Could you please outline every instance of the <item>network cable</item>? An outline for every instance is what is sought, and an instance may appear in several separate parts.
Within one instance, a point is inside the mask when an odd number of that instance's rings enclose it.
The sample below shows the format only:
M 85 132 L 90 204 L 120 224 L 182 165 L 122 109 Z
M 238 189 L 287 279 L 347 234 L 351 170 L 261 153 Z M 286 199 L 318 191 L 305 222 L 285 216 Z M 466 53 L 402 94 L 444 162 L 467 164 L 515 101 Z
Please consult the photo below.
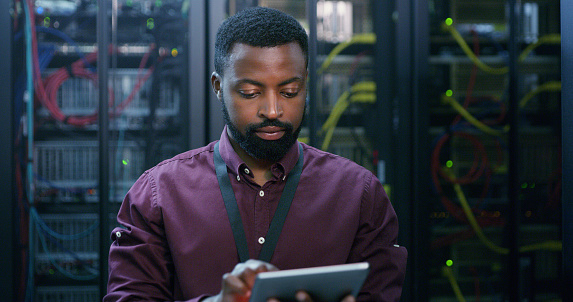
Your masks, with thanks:
M 508 73 L 509 70 L 507 66 L 501 67 L 492 67 L 486 64 L 477 57 L 470 48 L 461 35 L 457 30 L 450 19 L 449 19 L 442 23 L 442 29 L 449 32 L 457 43 L 462 49 L 468 58 L 478 67 L 482 70 L 488 73 L 493 74 L 499 74 L 499 75 Z M 543 44 L 561 44 L 561 38 L 559 34 L 550 34 L 545 36 L 540 37 L 537 42 L 532 44 L 525 48 L 519 56 L 517 61 L 524 61 L 528 55 L 530 53 L 536 48 Z

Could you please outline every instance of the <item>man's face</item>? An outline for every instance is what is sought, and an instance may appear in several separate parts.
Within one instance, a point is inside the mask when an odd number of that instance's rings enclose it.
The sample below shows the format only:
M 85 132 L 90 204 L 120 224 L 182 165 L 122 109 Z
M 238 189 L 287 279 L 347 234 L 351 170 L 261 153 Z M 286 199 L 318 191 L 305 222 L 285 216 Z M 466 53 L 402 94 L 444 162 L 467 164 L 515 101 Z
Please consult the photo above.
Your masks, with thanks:
M 218 97 L 222 102 L 225 119 L 228 126 L 229 137 L 251 156 L 257 159 L 275 162 L 282 158 L 298 137 L 304 115 L 306 95 L 306 72 L 304 55 L 299 45 L 294 42 L 285 45 L 274 47 L 254 47 L 243 44 L 236 44 L 232 49 L 229 61 L 222 78 L 215 73 L 212 77 L 212 85 Z

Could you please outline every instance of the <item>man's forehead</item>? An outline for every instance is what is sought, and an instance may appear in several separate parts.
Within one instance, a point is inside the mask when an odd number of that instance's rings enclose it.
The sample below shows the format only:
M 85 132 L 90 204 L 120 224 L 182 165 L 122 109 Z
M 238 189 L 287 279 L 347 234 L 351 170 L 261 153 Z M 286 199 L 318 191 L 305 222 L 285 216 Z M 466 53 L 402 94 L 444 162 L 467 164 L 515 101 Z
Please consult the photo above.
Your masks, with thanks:
M 284 44 L 275 45 L 271 46 L 255 46 L 245 43 L 240 42 L 236 42 L 232 44 L 229 50 L 229 59 L 233 59 L 233 57 L 237 57 L 240 53 L 248 51 L 263 52 L 269 50 L 281 48 L 286 47 L 294 47 L 301 51 L 300 52 L 304 59 L 304 54 L 302 48 L 296 41 L 292 41 Z
M 268 47 L 251 46 L 247 44 L 239 44 L 235 45 L 229 54 L 228 59 L 224 67 L 226 70 L 236 72 L 238 67 L 244 71 L 255 69 L 255 65 L 259 64 L 270 66 L 274 64 L 277 67 L 282 64 L 281 68 L 292 69 L 302 69 L 296 71 L 304 73 L 306 72 L 305 58 L 301 48 L 296 42 L 292 42 L 286 44 Z

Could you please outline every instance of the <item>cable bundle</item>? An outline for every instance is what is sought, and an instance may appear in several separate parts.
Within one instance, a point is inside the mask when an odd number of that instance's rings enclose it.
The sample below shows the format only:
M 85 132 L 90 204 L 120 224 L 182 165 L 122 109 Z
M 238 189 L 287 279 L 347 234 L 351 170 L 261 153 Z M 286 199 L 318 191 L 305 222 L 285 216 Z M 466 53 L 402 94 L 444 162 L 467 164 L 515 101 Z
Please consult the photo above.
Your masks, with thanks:
M 90 70 L 87 65 L 97 62 L 97 52 L 88 54 L 85 58 L 79 59 L 68 66 L 62 67 L 50 75 L 44 80 L 41 79 L 37 57 L 34 57 L 35 72 L 36 96 L 40 102 L 50 113 L 53 118 L 63 123 L 78 127 L 82 127 L 97 122 L 98 114 L 97 110 L 92 114 L 84 116 L 66 116 L 62 111 L 57 102 L 59 89 L 65 81 L 71 78 L 80 78 L 88 80 L 97 85 L 97 74 Z M 151 45 L 149 48 L 149 52 L 145 54 L 140 63 L 137 81 L 127 98 L 115 107 L 115 101 L 113 92 L 110 88 L 110 96 L 109 105 L 112 109 L 109 113 L 111 118 L 119 116 L 123 110 L 127 107 L 140 90 L 142 86 L 149 78 L 153 74 L 154 66 L 149 67 L 146 72 L 142 77 L 141 72 L 145 66 L 155 46 Z M 37 54 L 37 46 L 33 49 Z

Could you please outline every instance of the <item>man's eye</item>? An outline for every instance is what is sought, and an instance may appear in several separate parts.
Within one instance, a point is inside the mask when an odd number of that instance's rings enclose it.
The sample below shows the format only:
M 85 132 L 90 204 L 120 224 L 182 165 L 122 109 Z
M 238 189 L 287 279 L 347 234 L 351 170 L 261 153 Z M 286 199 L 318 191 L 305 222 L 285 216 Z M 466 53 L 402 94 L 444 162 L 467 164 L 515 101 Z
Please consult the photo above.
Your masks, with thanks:
M 252 93 L 248 93 L 241 91 L 238 92 L 242 98 L 246 98 L 248 99 L 253 98 L 258 94 L 254 92 Z
M 293 98 L 297 96 L 298 94 L 298 92 L 283 92 L 281 93 L 284 97 L 289 98 Z

